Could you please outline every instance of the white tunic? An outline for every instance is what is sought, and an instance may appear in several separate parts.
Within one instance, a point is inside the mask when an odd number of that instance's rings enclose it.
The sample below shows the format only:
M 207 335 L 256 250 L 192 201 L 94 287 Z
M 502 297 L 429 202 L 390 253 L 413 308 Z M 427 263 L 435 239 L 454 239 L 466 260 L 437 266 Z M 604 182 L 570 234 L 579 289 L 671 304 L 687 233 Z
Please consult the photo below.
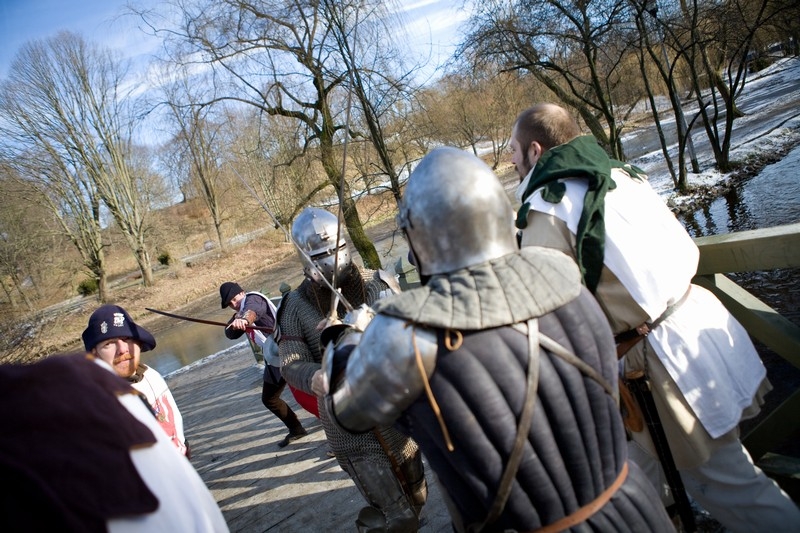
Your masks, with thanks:
M 698 286 L 692 286 L 688 298 L 677 310 L 650 334 L 650 341 L 659 358 L 710 436 L 715 439 L 736 427 L 744 409 L 750 405 L 766 371 L 746 331 L 730 314 L 713 294 Z M 696 271 L 699 253 L 692 239 L 659 197 L 646 182 L 636 181 L 619 169 L 612 169 L 612 176 L 617 186 L 605 195 L 605 222 L 606 236 L 604 264 L 619 280 L 652 322 L 685 294 Z M 554 205 L 541 198 L 541 188 L 524 200 L 530 203 L 532 211 L 548 214 L 563 221 L 575 236 L 587 187 L 585 180 L 564 180 L 567 192 L 560 203 Z M 537 244 L 537 236 L 523 232 L 523 244 Z

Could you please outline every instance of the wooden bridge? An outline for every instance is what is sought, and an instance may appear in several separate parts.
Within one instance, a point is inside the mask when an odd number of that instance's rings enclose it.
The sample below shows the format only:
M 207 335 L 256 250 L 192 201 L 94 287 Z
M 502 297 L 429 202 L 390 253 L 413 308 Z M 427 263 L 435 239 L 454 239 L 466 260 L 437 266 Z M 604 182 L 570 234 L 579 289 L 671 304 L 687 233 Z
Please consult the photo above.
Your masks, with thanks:
M 741 273 L 800 267 L 800 223 L 770 228 L 699 238 L 695 240 L 700 249 L 700 261 L 694 282 L 712 291 L 745 327 L 751 336 L 787 362 L 792 373 L 800 370 L 800 327 L 789 320 L 726 277 L 724 273 Z M 800 501 L 800 387 L 795 386 L 776 406 L 759 417 L 757 425 L 743 434 L 742 440 L 755 462 L 781 485 L 796 501 Z
M 355 531 L 354 521 L 364 502 L 356 488 L 334 459 L 328 457 L 324 433 L 318 420 L 298 407 L 287 388 L 283 397 L 296 411 L 309 431 L 309 436 L 282 449 L 276 446 L 288 430 L 261 403 L 262 366 L 257 365 L 246 342 L 171 374 L 167 379 L 183 415 L 193 453 L 192 462 L 220 505 L 231 532 Z M 754 337 L 773 350 L 796 369 L 800 369 L 800 329 L 732 282 L 724 273 L 800 267 L 800 223 L 790 226 L 696 239 L 702 252 L 697 282 L 715 292 Z M 799 458 L 783 451 L 785 443 L 800 433 L 800 390 L 794 390 L 744 436 L 743 440 L 758 464 L 798 500 Z M 422 516 L 422 532 L 452 531 L 448 514 L 433 476 L 428 470 L 429 499 Z M 407 286 L 416 283 L 412 273 L 400 262 L 404 269 L 400 281 Z
M 365 502 L 351 480 L 334 459 L 327 456 L 327 446 L 322 426 L 316 418 L 300 408 L 286 387 L 283 397 L 295 411 L 309 432 L 308 436 L 281 449 L 276 445 L 287 433 L 286 427 L 260 403 L 263 366 L 256 363 L 248 345 L 244 342 L 231 349 L 170 374 L 167 379 L 184 419 L 186 434 L 192 449 L 192 463 L 216 499 L 232 532 L 303 532 L 308 531 L 353 532 L 355 519 Z M 422 532 L 451 531 L 449 516 L 433 477 L 428 470 L 429 498 L 422 515 Z

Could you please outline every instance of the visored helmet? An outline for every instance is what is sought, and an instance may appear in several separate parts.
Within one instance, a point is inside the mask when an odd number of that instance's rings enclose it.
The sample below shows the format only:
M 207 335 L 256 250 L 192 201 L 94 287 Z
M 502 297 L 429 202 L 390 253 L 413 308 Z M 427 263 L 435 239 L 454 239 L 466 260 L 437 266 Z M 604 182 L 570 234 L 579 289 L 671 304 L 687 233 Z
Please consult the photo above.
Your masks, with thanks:
M 348 246 L 343 234 L 337 244 L 338 220 L 335 215 L 323 209 L 310 207 L 303 210 L 295 220 L 292 226 L 292 237 L 307 256 L 299 254 L 304 267 L 305 276 L 322 286 L 321 274 L 329 283 L 333 283 L 334 273 L 339 277 L 346 268 L 350 266 L 351 262 Z
M 439 147 L 427 154 L 411 174 L 399 209 L 398 226 L 405 231 L 420 274 L 429 275 L 451 272 L 482 263 L 517 251 L 512 207 L 503 186 L 489 167 L 477 157 L 465 151 L 450 147 Z

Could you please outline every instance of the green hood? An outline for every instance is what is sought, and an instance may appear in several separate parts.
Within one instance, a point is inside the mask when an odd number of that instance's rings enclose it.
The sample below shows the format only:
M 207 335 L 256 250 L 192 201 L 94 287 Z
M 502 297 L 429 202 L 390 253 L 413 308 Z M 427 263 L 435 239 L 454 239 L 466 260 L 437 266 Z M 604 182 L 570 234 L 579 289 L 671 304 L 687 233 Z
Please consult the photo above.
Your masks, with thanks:
M 640 178 L 643 170 L 610 158 L 592 135 L 578 137 L 569 142 L 546 151 L 539 160 L 534 168 L 523 198 L 527 198 L 536 190 L 545 187 L 541 194 L 544 200 L 553 203 L 560 203 L 567 187 L 558 180 L 567 179 L 585 179 L 588 183 L 588 189 L 584 199 L 583 208 L 576 232 L 576 258 L 585 284 L 592 293 L 596 291 L 603 263 L 605 238 L 604 215 L 604 202 L 607 191 L 615 189 L 616 185 L 611 176 L 611 168 L 621 168 L 636 178 Z M 520 229 L 526 228 L 530 202 L 525 202 L 518 211 L 516 225 Z

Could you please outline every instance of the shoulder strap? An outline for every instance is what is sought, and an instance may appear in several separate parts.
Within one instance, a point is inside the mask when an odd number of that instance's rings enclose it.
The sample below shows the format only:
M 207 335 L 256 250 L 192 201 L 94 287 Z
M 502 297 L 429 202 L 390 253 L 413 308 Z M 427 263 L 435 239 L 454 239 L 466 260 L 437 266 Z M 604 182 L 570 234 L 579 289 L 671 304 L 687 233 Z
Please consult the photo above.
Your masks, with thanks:
M 268 308 L 272 311 L 273 315 L 277 319 L 276 312 L 277 310 L 275 305 L 269 297 L 262 293 L 257 291 L 248 291 L 245 295 L 255 295 L 259 296 L 264 299 L 267 303 Z
M 619 404 L 619 394 L 598 371 L 560 344 L 546 335 L 539 333 L 539 342 L 541 346 L 577 368 L 582 373 L 596 382 L 603 387 L 606 392 Z
M 482 523 L 471 525 L 467 530 L 471 532 L 480 532 L 499 517 L 504 508 L 511 491 L 512 486 L 522 458 L 523 445 L 527 440 L 532 422 L 532 417 L 538 390 L 539 374 L 540 347 L 544 348 L 571 364 L 584 374 L 600 384 L 618 403 L 618 395 L 600 373 L 560 344 L 538 331 L 538 322 L 535 317 L 527 321 L 527 333 L 529 344 L 529 362 L 527 376 L 527 389 L 525 402 L 518 424 L 517 433 L 513 447 L 499 484 L 498 491 L 488 514 Z M 518 323 L 513 327 L 521 332 L 526 327 Z M 624 467 L 620 477 L 624 481 L 624 476 L 627 471 Z M 611 494 L 619 487 L 615 485 Z
M 527 375 L 527 387 L 525 401 L 518 423 L 517 433 L 512 450 L 500 481 L 497 494 L 486 518 L 474 531 L 482 531 L 485 526 L 494 522 L 501 514 L 505 506 L 521 461 L 524 445 L 527 441 L 532 423 L 532 417 L 538 390 L 539 375 L 540 347 L 538 321 L 535 317 L 527 321 L 529 348 L 529 359 Z

